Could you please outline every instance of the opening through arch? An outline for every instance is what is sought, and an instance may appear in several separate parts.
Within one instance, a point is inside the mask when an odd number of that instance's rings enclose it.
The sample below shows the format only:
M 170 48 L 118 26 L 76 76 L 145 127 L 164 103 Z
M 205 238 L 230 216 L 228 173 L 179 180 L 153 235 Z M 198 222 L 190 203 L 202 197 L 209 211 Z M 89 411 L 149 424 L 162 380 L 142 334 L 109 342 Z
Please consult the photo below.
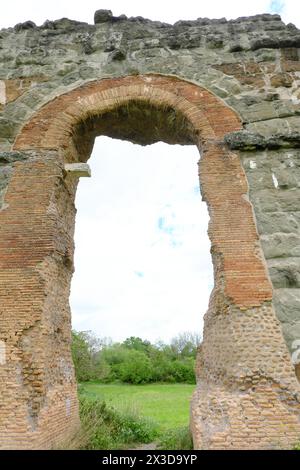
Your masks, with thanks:
M 82 394 L 104 400 L 118 410 L 136 410 L 142 418 L 149 418 L 157 430 L 164 434 L 164 428 L 188 428 L 190 399 L 195 388 L 194 365 L 195 352 L 203 331 L 203 315 L 207 311 L 209 295 L 213 287 L 213 278 L 209 240 L 207 235 L 208 219 L 206 204 L 201 201 L 197 166 L 199 154 L 195 146 L 176 146 L 159 143 L 144 147 L 127 142 L 105 137 L 96 138 L 92 156 L 88 162 L 91 167 L 92 178 L 81 179 L 76 196 L 75 253 L 75 272 L 73 276 L 70 302 L 71 306 L 73 334 L 73 355 L 77 380 L 83 383 Z M 80 340 L 85 342 L 87 349 L 81 360 L 78 353 Z
M 207 309 L 209 296 L 213 286 L 213 275 L 211 267 L 210 242 L 207 235 L 208 219 L 206 204 L 201 201 L 197 163 L 200 156 L 195 147 L 170 146 L 160 143 L 145 147 L 118 140 L 103 137 L 96 140 L 92 156 L 89 162 L 92 168 L 92 178 L 81 180 L 76 197 L 77 210 L 75 236 L 75 271 L 72 282 L 71 308 L 75 330 L 93 330 L 100 336 L 107 336 L 119 342 L 130 336 L 139 336 L 152 341 L 160 339 L 166 342 L 182 331 L 197 331 L 201 335 L 203 328 L 203 316 Z

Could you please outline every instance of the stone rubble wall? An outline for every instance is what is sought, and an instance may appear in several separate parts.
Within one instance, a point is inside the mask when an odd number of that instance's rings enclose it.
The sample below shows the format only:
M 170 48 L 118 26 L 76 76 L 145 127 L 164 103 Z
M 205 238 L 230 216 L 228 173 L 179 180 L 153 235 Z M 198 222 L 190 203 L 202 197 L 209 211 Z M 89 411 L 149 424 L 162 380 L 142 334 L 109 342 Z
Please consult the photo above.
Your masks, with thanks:
M 284 335 L 291 352 L 293 341 L 300 338 L 300 269 L 299 265 L 300 215 L 299 202 L 300 188 L 300 117 L 300 63 L 299 59 L 300 31 L 292 24 L 285 25 L 278 15 L 259 15 L 232 20 L 200 18 L 194 21 L 179 21 L 172 25 L 140 18 L 115 17 L 108 11 L 101 10 L 95 14 L 95 25 L 64 19 L 46 22 L 40 27 L 29 21 L 0 31 L 0 144 L 2 152 L 9 151 L 18 132 L 38 108 L 55 97 L 94 79 L 108 78 L 151 73 L 174 75 L 208 88 L 240 115 L 246 131 L 264 136 L 297 134 L 294 141 L 280 145 L 276 149 L 266 148 L 252 155 L 244 144 L 240 146 L 241 158 L 248 178 L 250 190 L 249 197 L 253 204 L 262 245 L 275 291 L 274 301 L 278 317 L 282 323 Z M 0 205 L 3 204 L 3 196 L 12 169 L 3 152 L 0 157 Z
M 21 379 L 14 374 L 21 362 L 24 385 L 17 414 L 20 425 L 20 447 L 47 446 L 45 429 L 55 445 L 55 421 L 60 415 L 59 432 L 63 436 L 67 419 L 74 428 L 78 426 L 77 399 L 69 349 L 70 313 L 67 301 L 72 268 L 75 183 L 62 175 L 67 152 L 69 161 L 78 160 L 78 138 L 85 135 L 80 150 L 88 156 L 94 134 L 106 134 L 119 116 L 109 121 L 87 122 L 89 117 L 104 109 L 134 100 L 145 103 L 147 92 L 158 110 L 161 102 L 165 106 L 156 113 L 150 110 L 148 118 L 161 121 L 182 107 L 190 121 L 200 125 L 197 143 L 182 126 L 181 116 L 155 139 L 172 142 L 172 132 L 182 144 L 198 143 L 203 152 L 199 168 L 203 178 L 202 193 L 212 213 L 209 232 L 212 243 L 216 283 L 205 320 L 204 340 L 198 362 L 198 385 L 192 404 L 192 427 L 196 448 L 252 448 L 289 447 L 299 436 L 299 387 L 281 334 L 280 325 L 298 374 L 300 359 L 295 353 L 295 341 L 300 340 L 300 211 L 299 207 L 300 175 L 300 31 L 292 25 L 285 25 L 278 15 L 257 15 L 250 18 L 184 21 L 169 25 L 140 18 L 114 17 L 110 11 L 99 10 L 92 25 L 64 19 L 46 22 L 38 27 L 30 21 L 0 31 L 0 204 L 3 277 L 0 292 L 8 300 L 6 308 L 8 344 L 15 344 L 14 333 L 19 327 L 24 334 L 16 350 L 22 357 L 12 354 L 10 368 L 0 368 L 0 377 L 9 377 L 4 393 L 11 389 L 21 390 Z M 2 402 L 8 404 L 2 417 L 5 426 L 10 427 L 15 402 L 3 395 Z M 130 138 L 126 121 L 112 131 L 112 137 Z M 14 274 L 19 269 L 22 286 L 12 295 Z M 141 125 L 142 145 L 154 142 L 152 135 L 144 133 Z M 273 317 L 271 286 L 264 265 L 273 284 L 273 301 L 280 324 Z M 28 286 L 35 286 L 38 302 L 25 293 Z M 6 433 L 7 447 L 14 445 L 15 434 Z M 38 344 L 39 356 L 31 355 L 30 344 Z M 82 119 L 84 133 L 72 125 Z M 138 125 L 140 108 L 132 119 Z M 54 388 L 54 375 L 62 379 Z M 264 255 L 262 259 L 256 228 Z M 234 240 L 240 240 L 241 247 L 234 246 Z M 26 432 L 33 441 L 27 443 Z

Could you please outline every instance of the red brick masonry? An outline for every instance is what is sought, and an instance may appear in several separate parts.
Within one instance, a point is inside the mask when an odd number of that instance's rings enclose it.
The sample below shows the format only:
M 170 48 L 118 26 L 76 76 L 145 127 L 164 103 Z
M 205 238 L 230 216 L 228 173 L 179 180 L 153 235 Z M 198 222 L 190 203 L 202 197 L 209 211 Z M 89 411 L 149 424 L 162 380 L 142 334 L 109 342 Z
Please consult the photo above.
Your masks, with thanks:
M 79 159 L 75 141 L 77 124 L 115 109 L 133 100 L 161 108 L 170 107 L 184 116 L 193 130 L 193 138 L 201 153 L 199 174 L 203 197 L 208 205 L 210 216 L 209 230 L 215 274 L 215 285 L 205 319 L 204 339 L 197 363 L 198 385 L 192 401 L 192 426 L 195 448 L 270 448 L 291 447 L 300 437 L 300 390 L 282 334 L 272 306 L 272 289 L 258 237 L 252 206 L 248 199 L 248 185 L 238 154 L 232 153 L 222 141 L 226 133 L 242 129 L 241 121 L 234 111 L 206 89 L 175 77 L 156 75 L 145 75 L 89 82 L 52 100 L 37 111 L 17 136 L 13 150 L 26 153 L 27 159 L 16 164 L 5 198 L 5 206 L 0 213 L 0 259 L 1 337 L 6 349 L 6 364 L 0 367 L 0 448 L 51 448 L 62 445 L 79 427 L 76 387 L 70 351 L 70 313 L 68 300 L 73 266 L 74 199 L 77 182 L 64 174 L 64 163 Z

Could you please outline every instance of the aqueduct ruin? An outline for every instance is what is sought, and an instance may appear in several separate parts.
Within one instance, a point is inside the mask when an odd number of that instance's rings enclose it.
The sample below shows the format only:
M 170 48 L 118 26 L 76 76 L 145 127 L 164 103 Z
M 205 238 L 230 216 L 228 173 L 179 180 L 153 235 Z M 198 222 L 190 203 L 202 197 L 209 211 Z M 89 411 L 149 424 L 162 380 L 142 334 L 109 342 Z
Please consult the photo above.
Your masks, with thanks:
M 215 284 L 205 318 L 204 339 L 197 360 L 197 387 L 191 403 L 191 426 L 195 449 L 248 449 L 291 448 L 300 438 L 300 361 L 300 204 L 300 119 L 300 32 L 291 24 L 285 25 L 278 15 L 261 15 L 229 21 L 201 19 L 165 24 L 139 18 L 114 17 L 110 11 L 96 11 L 94 25 L 64 19 L 45 23 L 38 27 L 30 21 L 0 31 L 0 299 L 0 449 L 49 449 L 64 444 L 79 428 L 77 392 L 70 350 L 70 323 L 69 294 L 73 265 L 74 199 L 79 176 L 92 150 L 94 137 L 106 135 L 144 145 L 159 141 L 172 144 L 197 145 L 201 154 L 199 174 L 203 199 L 207 202 L 210 215 L 209 233 L 214 270 Z

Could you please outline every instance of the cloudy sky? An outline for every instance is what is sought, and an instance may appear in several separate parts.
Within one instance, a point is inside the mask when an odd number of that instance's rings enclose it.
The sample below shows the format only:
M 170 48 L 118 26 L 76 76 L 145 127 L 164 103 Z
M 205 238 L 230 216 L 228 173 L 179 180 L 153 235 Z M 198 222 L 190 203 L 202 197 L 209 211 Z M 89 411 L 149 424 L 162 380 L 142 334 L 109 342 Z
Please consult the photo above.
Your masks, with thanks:
M 207 233 L 208 216 L 205 204 L 201 200 L 197 172 L 198 151 L 194 146 L 170 146 L 161 143 L 146 147 L 142 147 L 100 136 L 96 141 L 93 154 L 89 162 L 92 169 L 92 178 L 80 180 L 76 203 L 77 208 L 75 265 L 76 269 L 72 284 L 71 302 L 73 327 L 78 330 L 92 330 L 98 335 L 120 340 L 132 335 L 154 340 L 159 338 L 166 341 L 181 331 L 201 331 L 213 280 Z M 140 16 L 172 23 L 180 19 L 195 19 L 199 17 L 219 18 L 224 16 L 228 19 L 266 12 L 279 13 L 286 23 L 292 22 L 300 27 L 300 0 L 255 0 L 244 2 L 235 0 L 185 1 L 181 2 L 154 0 L 150 2 L 111 0 L 104 1 L 90 0 L 84 2 L 71 0 L 52 0 L 46 3 L 39 0 L 9 0 L 1 12 L 0 27 L 8 27 L 29 19 L 40 25 L 47 19 L 52 20 L 64 17 L 93 23 L 94 10 L 101 8 L 111 9 L 115 15 Z
M 76 270 L 73 281 L 71 299 L 74 327 L 81 330 L 86 328 L 96 330 L 98 334 L 119 339 L 135 334 L 153 340 L 160 338 L 166 340 L 184 330 L 200 331 L 212 284 L 212 272 L 207 231 L 208 218 L 205 204 L 201 202 L 197 172 L 198 151 L 195 146 L 171 146 L 160 143 L 145 147 L 102 137 L 97 140 L 90 163 L 92 170 L 92 179 L 81 179 L 77 196 L 76 255 L 75 262 Z

